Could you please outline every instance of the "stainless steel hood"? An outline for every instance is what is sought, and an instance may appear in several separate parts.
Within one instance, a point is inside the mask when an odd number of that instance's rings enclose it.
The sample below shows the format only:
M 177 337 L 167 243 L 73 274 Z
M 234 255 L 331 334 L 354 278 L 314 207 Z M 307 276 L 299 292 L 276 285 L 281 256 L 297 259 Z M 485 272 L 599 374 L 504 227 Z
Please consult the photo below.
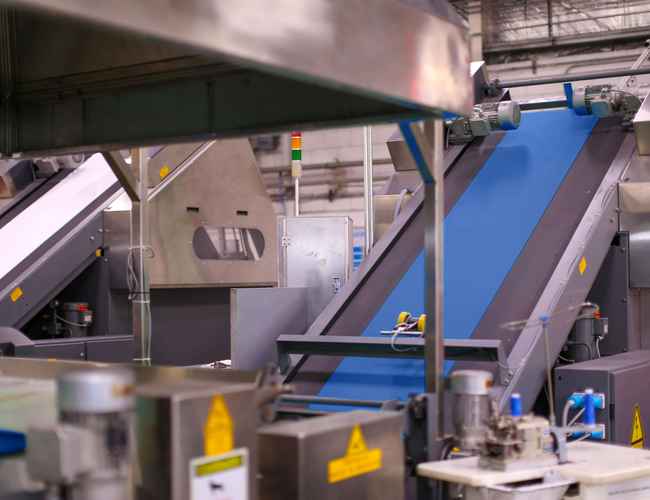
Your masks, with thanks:
M 273 0 L 113 0 L 109 2 L 81 0 L 0 0 L 0 82 L 3 98 L 0 105 L 0 153 L 113 149 L 122 146 L 177 142 L 210 137 L 244 135 L 262 131 L 391 120 L 434 115 L 444 110 L 468 114 L 473 103 L 466 29 L 445 9 L 422 9 L 392 0 Z

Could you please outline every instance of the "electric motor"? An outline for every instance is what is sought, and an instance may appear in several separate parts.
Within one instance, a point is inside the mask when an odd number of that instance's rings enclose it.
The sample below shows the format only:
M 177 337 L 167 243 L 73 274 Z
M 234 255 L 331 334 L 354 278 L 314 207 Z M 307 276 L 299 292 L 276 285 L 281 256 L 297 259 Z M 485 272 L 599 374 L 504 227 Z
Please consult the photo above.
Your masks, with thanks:
M 501 101 L 503 102 L 485 103 L 474 106 L 472 114 L 469 118 L 459 117 L 447 122 L 449 142 L 453 144 L 460 144 L 469 142 L 477 137 L 483 137 L 489 135 L 491 132 L 501 130 L 513 130 L 519 127 L 521 116 L 520 108 L 518 102 L 514 101 Z
M 457 370 L 450 375 L 450 386 L 454 398 L 453 405 L 453 421 L 456 435 L 458 439 L 458 447 L 464 452 L 478 452 L 485 439 L 490 411 L 489 391 L 493 383 L 493 377 L 490 372 L 478 370 Z
M 58 393 L 59 418 L 61 423 L 84 429 L 94 436 L 96 468 L 82 478 L 72 491 L 73 498 L 98 499 L 129 498 L 130 490 L 129 480 L 132 457 L 132 435 L 134 400 L 134 374 L 128 370 L 93 370 L 72 372 L 60 377 L 57 384 Z

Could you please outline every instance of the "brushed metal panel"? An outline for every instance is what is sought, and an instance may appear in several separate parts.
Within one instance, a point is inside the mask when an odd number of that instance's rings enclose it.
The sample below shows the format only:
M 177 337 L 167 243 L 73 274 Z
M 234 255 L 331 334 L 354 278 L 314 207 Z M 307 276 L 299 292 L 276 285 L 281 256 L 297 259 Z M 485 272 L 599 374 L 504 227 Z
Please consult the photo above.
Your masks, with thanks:
M 352 267 L 352 220 L 348 217 L 279 217 L 278 222 L 280 238 L 280 287 L 303 287 L 307 289 L 310 310 L 314 315 L 321 312 L 349 279 Z
M 255 388 L 253 384 L 227 384 L 216 382 L 177 381 L 169 383 L 153 383 L 139 386 L 136 390 L 137 404 L 136 420 L 138 444 L 138 454 L 141 473 L 140 481 L 136 481 L 137 499 L 184 500 L 189 497 L 189 464 L 190 460 L 204 455 L 204 429 L 215 396 L 222 396 L 233 423 L 234 432 L 234 447 L 245 447 L 249 449 L 250 464 L 249 475 L 251 500 L 257 499 L 257 449 L 256 434 L 258 413 L 256 405 Z
M 72 22 L 93 33 L 91 22 L 128 33 L 135 33 L 173 43 L 196 48 L 241 64 L 270 72 L 284 72 L 296 79 L 307 80 L 335 88 L 346 87 L 362 94 L 404 104 L 412 108 L 419 107 L 468 114 L 473 103 L 473 87 L 468 68 L 470 64 L 466 30 L 458 17 L 440 9 L 426 8 L 430 13 L 389 0 L 376 0 L 370 5 L 364 0 L 277 0 L 271 9 L 265 0 L 238 0 L 165 2 L 157 0 L 93 2 L 82 0 L 13 0 L 16 5 L 81 19 L 84 23 Z M 74 48 L 76 59 L 86 50 L 82 43 L 60 48 L 49 57 L 63 60 L 71 58 L 70 50 Z M 134 60 L 150 58 L 132 56 Z M 151 48 L 144 43 L 148 55 Z M 192 29 L 179 29 L 181 25 Z
M 619 184 L 619 192 L 620 210 L 623 212 L 637 214 L 650 214 L 650 182 L 625 182 Z
M 301 334 L 305 332 L 313 320 L 315 315 L 310 315 L 306 289 L 302 288 L 236 288 L 230 290 L 230 356 L 233 370 L 260 370 L 269 364 L 277 362 L 276 339 L 283 334 Z
M 626 177 L 618 186 L 619 192 L 620 213 L 619 217 L 621 230 L 629 233 L 629 260 L 630 288 L 650 288 L 650 157 L 644 156 L 639 152 L 639 156 L 634 156 Z M 640 152 L 639 138 L 637 133 L 637 148 Z
M 246 139 L 217 140 L 188 168 L 182 172 L 150 201 L 150 218 L 151 244 L 155 254 L 149 265 L 151 287 L 204 286 L 271 285 L 276 284 L 277 268 L 277 240 L 274 210 L 261 179 L 250 144 Z M 194 233 L 202 226 L 258 229 L 264 237 L 264 251 L 258 261 L 198 259 L 193 244 Z
M 354 411 L 290 422 L 282 422 L 264 427 L 259 429 L 260 500 L 334 500 L 346 498 L 358 500 L 383 499 L 400 500 L 404 499 L 404 448 L 401 435 L 405 418 L 401 413 Z M 378 470 L 342 481 L 328 483 L 328 462 L 345 456 L 354 426 L 359 426 L 368 449 L 380 449 L 382 453 L 382 465 Z
M 184 153 L 194 154 L 196 147 L 166 147 L 154 156 L 156 166 L 169 163 L 173 178 L 168 182 L 161 183 L 150 193 L 149 212 L 153 256 L 149 263 L 149 277 L 152 288 L 199 287 L 267 286 L 277 285 L 277 230 L 274 210 L 260 176 L 250 144 L 245 138 L 215 141 L 191 162 L 185 162 Z M 258 260 L 224 260 L 199 258 L 193 242 L 196 233 L 201 227 L 254 229 L 260 231 L 264 240 L 263 252 Z M 111 287 L 120 289 L 126 287 L 125 274 L 129 243 L 129 219 L 130 201 L 122 197 L 104 214 L 111 265 Z

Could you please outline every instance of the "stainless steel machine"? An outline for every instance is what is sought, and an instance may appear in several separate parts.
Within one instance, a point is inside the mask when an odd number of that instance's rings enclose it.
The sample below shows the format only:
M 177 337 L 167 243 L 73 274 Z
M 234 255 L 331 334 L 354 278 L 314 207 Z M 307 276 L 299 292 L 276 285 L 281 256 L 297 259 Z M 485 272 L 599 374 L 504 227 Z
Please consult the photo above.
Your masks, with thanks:
M 249 143 L 245 140 L 226 140 L 149 149 L 152 171 L 158 173 L 150 178 L 149 225 L 152 239 L 147 251 L 153 299 L 150 313 L 157 335 L 152 347 L 156 363 L 197 364 L 230 358 L 229 290 L 233 287 L 277 285 L 277 237 L 272 205 L 261 181 Z M 131 239 L 131 204 L 108 165 L 99 155 L 95 155 L 31 204 L 18 204 L 7 217 L 22 209 L 16 217 L 0 229 L 0 238 L 15 239 L 15 261 L 6 260 L 5 291 L 0 303 L 4 305 L 3 324 L 22 329 L 29 338 L 20 355 L 124 362 L 133 358 L 131 302 L 135 251 Z M 34 242 L 17 236 L 25 224 L 36 225 Z M 191 327 L 192 346 L 175 333 L 181 325 Z M 70 201 L 70 195 L 78 190 L 85 194 Z M 106 188 L 105 198 L 92 200 Z M 218 179 L 211 173 L 218 168 L 221 174 Z M 50 218 L 42 218 L 43 211 L 51 212 Z M 72 239 L 67 227 L 79 235 Z M 72 218 L 61 226 L 63 216 Z M 61 204 L 71 214 L 62 214 Z M 237 188 L 238 196 L 230 195 Z
M 9 459 L 10 466 L 0 466 L 0 499 L 22 494 L 30 498 L 119 499 L 132 498 L 143 499 L 230 498 L 240 500 L 263 498 L 313 498 L 316 490 L 320 498 L 339 498 L 343 495 L 369 499 L 388 492 L 393 498 L 404 498 L 403 416 L 400 412 L 378 413 L 364 411 L 328 416 L 313 416 L 306 420 L 282 419 L 276 399 L 290 389 L 250 373 L 202 368 L 190 369 L 106 365 L 75 362 L 1 358 L 0 401 L 8 401 L 2 409 L 20 411 L 20 394 L 42 392 L 37 401 L 41 412 L 55 411 L 56 417 L 45 421 L 39 413 L 23 411 L 19 421 L 10 430 L 6 421 L 0 433 L 0 464 Z
M 54 239 L 65 234 L 69 223 L 84 244 L 82 261 L 58 254 L 60 261 L 80 268 L 91 260 L 101 272 L 92 279 L 101 280 L 110 275 L 111 249 L 104 245 L 120 232 L 101 226 L 103 210 L 117 202 L 117 179 L 133 204 L 126 269 L 132 284 L 133 338 L 72 341 L 25 342 L 16 330 L 6 329 L 2 346 L 8 354 L 55 352 L 66 347 L 78 358 L 116 357 L 111 347 L 121 341 L 141 365 L 156 361 L 156 343 L 183 363 L 183 349 L 209 354 L 199 340 L 215 341 L 180 315 L 215 304 L 205 293 L 215 293 L 209 269 L 255 268 L 263 277 L 257 284 L 272 285 L 275 274 L 258 265 L 277 250 L 271 239 L 248 221 L 246 210 L 233 197 L 222 222 L 213 217 L 210 194 L 199 184 L 196 197 L 173 187 L 191 178 L 194 168 L 155 163 L 159 152 L 142 149 L 123 155 L 128 147 L 220 138 L 288 127 L 438 117 L 446 110 L 462 114 L 471 110 L 473 89 L 466 70 L 468 60 L 464 25 L 451 10 L 431 3 L 381 1 L 369 8 L 364 1 L 309 2 L 271 10 L 263 3 L 220 2 L 211 9 L 193 2 L 173 6 L 155 1 L 148 5 L 123 2 L 92 6 L 72 0 L 37 2 L 0 3 L 0 32 L 2 36 L 2 106 L 0 153 L 35 156 L 65 151 L 99 152 L 76 170 L 93 174 L 83 178 L 79 209 L 55 227 Z M 244 423 L 281 413 L 276 392 L 284 392 L 284 385 L 249 386 L 240 395 L 236 382 L 250 382 L 251 374 L 208 370 L 186 371 L 131 365 L 135 380 L 136 443 L 141 457 L 161 448 L 159 468 L 135 459 L 130 470 L 137 497 L 150 499 L 149 492 L 180 498 L 255 498 L 257 473 L 255 439 Z M 327 433 L 335 447 L 326 469 L 330 491 L 401 491 L 403 463 L 400 455 L 401 416 L 362 414 L 338 416 Z M 21 311 L 23 324 L 5 323 L 25 328 L 38 291 L 41 309 L 53 298 L 44 296 L 83 285 L 84 277 L 61 267 L 57 272 L 58 285 L 48 291 L 35 285 L 37 276 L 16 271 L 3 288 L 7 312 Z M 69 370 L 82 368 L 76 363 L 16 358 L 0 358 L 2 376 L 55 378 L 64 385 Z M 111 297 L 107 316 L 89 299 L 61 298 L 61 302 L 89 302 L 94 313 L 92 328 L 124 319 L 118 299 Z M 416 37 L 394 36 L 367 47 L 369 12 L 377 25 Z M 57 488 L 86 483 L 85 470 L 81 482 L 55 475 L 50 482 Z M 165 240 L 147 239 L 148 216 L 154 219 Z M 367 56 L 379 50 L 394 63 L 378 65 Z M 105 415 L 86 414 L 76 423 L 104 422 Z M 78 384 L 105 375 L 98 372 L 75 375 Z M 215 182 L 231 166 L 217 165 L 209 179 Z M 156 206 L 156 200 L 173 191 L 172 206 Z M 156 324 L 174 331 L 177 343 L 154 328 Z M 403 71 L 402 62 L 417 53 L 418 59 L 408 71 Z M 95 224 L 88 234 L 79 222 L 91 216 Z M 44 250 L 54 253 L 63 247 L 51 239 Z M 224 282 L 246 284 L 238 271 Z M 38 262 L 53 267 L 54 260 L 41 254 Z M 33 493 L 41 496 L 47 489 L 37 481 Z M 38 45 L 26 33 L 44 33 Z M 120 388 L 117 393 L 132 401 L 133 393 Z M 349 47 L 345 61 L 338 57 L 341 46 Z M 167 300 L 169 315 L 156 311 Z M 70 442 L 62 442 L 58 450 L 70 452 Z M 285 454 L 288 461 L 300 460 L 300 454 Z M 261 404 L 268 408 L 260 416 L 254 408 Z M 129 49 L 97 51 L 98 47 L 118 47 Z M 40 443 L 32 441 L 28 446 L 36 453 Z M 84 402 L 64 408 L 78 411 Z M 170 262 L 169 268 L 156 267 L 158 262 Z M 200 388 L 187 378 L 203 380 Z M 213 151 L 231 140 L 225 139 L 214 146 Z M 151 340 L 152 354 L 144 352 Z M 225 381 L 220 389 L 214 378 Z M 103 466 L 88 472 L 104 472 Z
M 2 263 L 0 316 L 8 327 L 0 330 L 0 402 L 17 415 L 0 433 L 2 494 L 36 497 L 247 500 L 259 498 L 560 499 L 646 498 L 650 485 L 643 402 L 631 408 L 628 448 L 599 442 L 621 438 L 619 402 L 632 398 L 620 380 L 644 370 L 645 311 L 647 199 L 647 103 L 622 93 L 615 84 L 568 93 L 562 102 L 515 104 L 503 82 L 490 83 L 483 64 L 468 65 L 465 27 L 443 4 L 424 1 L 309 0 L 273 9 L 259 2 L 178 3 L 120 1 L 93 5 L 77 0 L 15 0 L 10 6 L 0 3 L 3 108 L 0 117 L 0 153 L 42 158 L 62 152 L 90 153 L 4 220 L 0 232 L 17 238 L 27 222 L 40 229 L 10 250 Z M 310 313 L 304 289 L 276 288 L 276 227 L 246 140 L 230 138 L 267 130 L 397 120 L 400 137 L 389 145 L 397 170 L 385 193 L 399 196 L 378 240 L 357 273 L 340 286 L 327 280 L 337 293 L 317 317 Z M 161 363 L 187 364 L 218 359 L 231 346 L 246 362 L 247 371 L 217 367 L 186 369 L 146 365 Z M 36 339 L 45 332 L 59 332 L 65 321 L 93 332 L 89 337 Z M 11 166 L 4 190 L 17 196 L 26 189 Z M 93 322 L 66 313 L 87 302 Z M 10 356 L 75 357 L 76 363 Z M 395 37 L 371 37 L 378 27 L 390 28 Z M 129 366 L 79 361 L 135 360 Z M 124 50 L 92 52 L 104 46 L 129 48 Z M 235 324 L 236 339 L 222 333 Z M 44 33 L 38 44 L 32 43 L 34 32 Z M 620 349 L 638 352 L 609 357 Z M 64 213 L 53 209 L 66 199 Z

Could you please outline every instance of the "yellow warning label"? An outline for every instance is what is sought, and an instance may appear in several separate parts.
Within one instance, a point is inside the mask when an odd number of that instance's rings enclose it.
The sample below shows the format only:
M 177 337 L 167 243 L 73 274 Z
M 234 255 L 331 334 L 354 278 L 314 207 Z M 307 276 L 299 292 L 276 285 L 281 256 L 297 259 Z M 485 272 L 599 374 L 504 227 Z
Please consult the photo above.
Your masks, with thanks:
M 23 291 L 20 287 L 16 287 L 10 294 L 10 299 L 14 302 L 18 301 L 23 295 Z
M 585 272 L 587 268 L 587 261 L 585 257 L 583 256 L 580 261 L 579 263 L 579 267 L 578 267 L 580 275 L 583 275 Z
M 205 423 L 204 430 L 204 454 L 209 456 L 222 454 L 231 451 L 234 446 L 234 428 L 233 421 L 223 397 L 221 395 L 213 397 L 211 408 Z
M 368 449 L 365 442 L 361 429 L 359 425 L 355 425 L 349 438 L 347 450 L 345 456 L 333 460 L 328 463 L 328 483 L 334 483 L 369 473 L 382 468 L 382 450 L 378 448 Z
M 636 448 L 644 448 L 644 435 L 645 435 L 639 404 L 635 405 L 633 410 L 632 427 L 630 435 L 630 443 L 631 447 Z
M 97 248 L 95 252 L 96 257 L 101 257 L 102 255 L 102 250 L 101 248 Z
M 165 164 L 160 170 L 159 172 L 160 180 L 162 180 L 169 174 L 171 169 L 170 168 L 169 166 Z

